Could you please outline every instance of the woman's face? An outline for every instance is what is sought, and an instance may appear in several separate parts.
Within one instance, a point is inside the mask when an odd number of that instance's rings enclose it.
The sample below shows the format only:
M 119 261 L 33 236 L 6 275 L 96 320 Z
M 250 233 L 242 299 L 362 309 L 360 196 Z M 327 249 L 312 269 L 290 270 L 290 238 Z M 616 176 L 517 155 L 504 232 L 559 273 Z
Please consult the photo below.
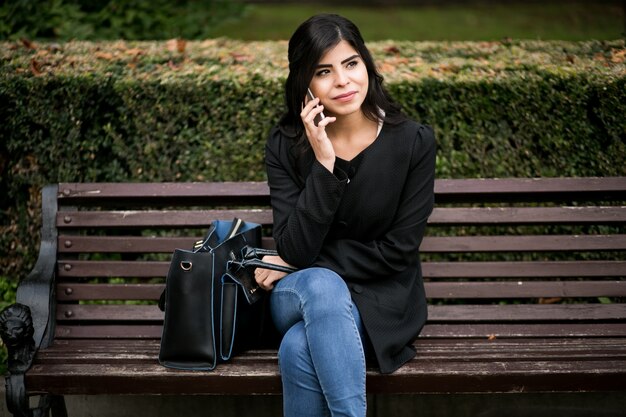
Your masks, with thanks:
M 310 88 L 315 96 L 319 98 L 324 107 L 324 114 L 334 116 L 345 116 L 361 111 L 361 106 L 367 95 L 369 83 L 368 74 L 365 64 L 356 50 L 347 42 L 342 40 L 334 47 L 328 50 L 322 57 L 318 64 L 310 84 Z

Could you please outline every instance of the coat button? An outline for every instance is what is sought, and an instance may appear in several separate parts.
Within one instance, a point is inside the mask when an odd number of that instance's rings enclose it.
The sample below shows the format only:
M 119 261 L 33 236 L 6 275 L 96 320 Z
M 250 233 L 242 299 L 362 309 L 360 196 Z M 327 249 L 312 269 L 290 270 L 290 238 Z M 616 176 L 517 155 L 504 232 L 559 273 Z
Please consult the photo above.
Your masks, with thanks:
M 363 287 L 361 285 L 355 284 L 352 288 L 355 293 L 360 294 L 363 292 Z

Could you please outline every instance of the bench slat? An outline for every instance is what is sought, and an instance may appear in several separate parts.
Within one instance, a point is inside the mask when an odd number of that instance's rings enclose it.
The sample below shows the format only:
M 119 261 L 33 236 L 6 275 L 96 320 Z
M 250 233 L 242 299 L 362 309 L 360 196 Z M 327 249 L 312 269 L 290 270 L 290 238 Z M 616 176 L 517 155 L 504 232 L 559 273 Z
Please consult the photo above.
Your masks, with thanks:
M 423 262 L 423 274 L 425 278 L 520 278 L 543 277 L 622 277 L 626 276 L 626 261 L 531 261 L 524 262 Z
M 177 248 L 191 248 L 195 242 L 203 238 L 199 235 L 194 237 L 167 237 L 145 236 L 90 236 L 68 235 L 60 235 L 58 238 L 58 248 L 59 253 L 170 253 Z
M 626 235 L 621 234 L 613 235 L 539 235 L 517 236 L 463 236 L 445 237 L 425 236 L 419 251 L 425 253 L 484 252 L 508 252 L 581 251 L 626 250 Z
M 461 305 L 429 306 L 428 313 L 430 323 L 449 322 L 501 322 L 540 321 L 544 322 L 565 321 L 610 320 L 626 320 L 626 304 L 564 304 L 546 305 L 524 304 L 522 305 Z M 86 305 L 58 304 L 57 308 L 56 317 L 59 322 L 70 320 L 109 321 L 162 321 L 163 313 L 154 305 Z
M 536 281 L 518 282 L 429 282 L 425 283 L 427 297 L 431 299 L 448 298 L 465 298 L 469 299 L 478 298 L 482 299 L 505 298 L 574 297 L 626 297 L 626 281 Z M 161 284 L 99 284 L 59 283 L 57 287 L 57 298 L 60 302 L 86 300 L 154 300 L 158 299 L 165 286 Z
M 626 304 L 575 304 L 537 305 L 523 304 L 521 305 L 459 305 L 429 306 L 429 319 L 430 323 L 445 322 L 492 322 L 539 321 L 543 322 L 560 321 L 622 320 L 626 319 Z
M 472 362 L 410 362 L 392 375 L 383 375 L 369 368 L 367 375 L 368 392 L 372 394 L 389 393 L 439 393 L 444 386 L 446 392 L 468 393 L 495 392 L 598 391 L 616 391 L 626 389 L 626 360 L 605 360 L 573 362 L 569 360 L 533 361 L 502 362 L 498 361 Z M 125 394 L 157 394 L 162 395 L 227 394 L 231 395 L 278 394 L 282 393 L 277 363 L 238 363 L 234 362 L 210 372 L 176 372 L 168 370 L 157 364 L 121 364 L 114 366 L 109 364 L 73 365 L 54 364 L 44 366 L 36 364 L 26 376 L 26 385 L 33 391 L 46 391 L 52 394 L 80 395 Z
M 594 206 L 592 207 L 503 207 L 435 208 L 428 220 L 428 224 L 433 225 L 521 225 L 544 224 L 609 224 L 626 222 L 626 207 L 613 206 L 609 207 Z
M 614 199 L 626 196 L 626 180 L 622 177 L 605 177 L 601 178 L 546 178 L 464 179 L 435 179 L 435 193 L 439 202 L 462 201 L 483 201 L 490 196 L 493 201 L 522 201 L 527 198 L 535 201 L 543 199 L 597 198 L 607 198 Z M 68 204 L 84 203 L 91 200 L 102 201 L 121 198 L 127 201 L 163 201 L 167 202 L 194 199 L 205 201 L 211 197 L 242 197 L 248 201 L 253 198 L 269 196 L 269 188 L 265 182 L 231 182 L 209 183 L 59 183 L 59 200 Z
M 425 282 L 426 296 L 431 299 L 448 298 L 464 298 L 468 299 L 479 298 L 491 299 L 496 298 L 525 298 L 570 297 L 626 297 L 626 281 L 542 281 L 536 282 L 521 281 L 517 282 Z
M 165 288 L 165 284 L 91 284 L 69 283 L 61 283 L 57 285 L 57 300 L 64 302 L 70 301 L 91 300 L 158 300 L 161 293 Z
M 596 390 L 613 390 L 626 388 L 626 348 L 620 339 L 573 340 L 527 339 L 501 341 L 497 340 L 419 340 L 416 344 L 418 356 L 393 374 L 383 376 L 369 366 L 367 374 L 368 391 L 372 393 L 389 392 L 427 392 L 440 390 L 439 382 L 445 383 L 446 391 L 459 392 L 493 392 L 495 386 L 504 391 L 562 390 L 566 388 L 576 391 L 592 388 Z M 230 363 L 220 365 L 212 372 L 177 372 L 162 367 L 156 363 L 158 341 L 151 344 L 130 342 L 125 346 L 100 340 L 95 350 L 85 343 L 69 344 L 44 350 L 27 376 L 27 385 L 35 390 L 47 387 L 54 394 L 126 394 L 130 392 L 137 394 L 159 393 L 163 394 L 252 393 L 281 393 L 275 351 L 256 351 L 235 357 Z M 76 353 L 72 360 L 63 350 Z
M 423 262 L 422 267 L 424 278 L 487 278 L 562 277 L 626 277 L 626 261 L 549 261 L 525 262 Z M 169 268 L 169 262 L 165 261 L 94 261 L 72 260 L 58 260 L 58 277 L 132 277 L 147 278 L 158 277 L 165 278 Z
M 458 393 L 507 392 L 517 393 L 524 392 L 543 392 L 566 391 L 572 392 L 587 391 L 618 391 L 626 389 L 626 360 L 617 359 L 613 360 L 581 361 L 564 360 L 560 361 L 537 360 L 504 362 L 496 360 L 481 362 L 456 362 L 422 361 L 410 362 L 388 377 L 373 373 L 368 375 L 368 391 L 375 393 L 438 393 L 444 386 L 446 392 Z
M 425 236 L 420 247 L 420 252 L 425 253 L 484 252 L 521 252 L 566 251 L 601 251 L 626 250 L 626 235 L 622 234 L 614 235 L 544 235 L 512 236 L 465 236 L 445 237 Z M 97 236 L 59 235 L 58 240 L 59 253 L 170 253 L 176 248 L 190 248 L 196 240 L 203 239 L 200 235 L 193 237 L 121 236 Z M 266 237 L 264 246 L 268 246 L 272 238 Z
M 69 260 L 58 260 L 58 277 L 88 277 L 92 278 L 99 277 L 126 277 L 149 278 L 165 278 L 169 268 L 169 262 L 163 261 L 91 261 Z
M 127 324 L 121 325 L 99 324 L 96 325 L 90 324 L 70 325 L 63 323 L 59 323 L 55 328 L 55 339 L 114 339 L 126 341 L 132 339 L 160 339 L 162 335 L 162 324 L 154 325 L 131 325 Z
M 626 197 L 626 179 L 622 177 L 605 177 L 601 178 L 517 178 L 495 179 L 441 179 L 435 180 L 435 193 L 437 203 L 487 201 L 555 201 L 571 199 L 617 199 Z
M 66 211 L 57 213 L 57 228 L 108 228 L 169 227 L 173 228 L 190 227 L 201 227 L 207 229 L 214 219 L 221 219 L 230 220 L 234 218 L 241 218 L 254 223 L 269 224 L 273 222 L 271 209 L 241 209 L 239 210 L 178 210 L 138 211 L 131 210 L 123 211 Z
M 443 361 L 479 361 L 497 358 L 501 360 L 516 361 L 523 361 L 535 359 L 560 359 L 595 360 L 601 358 L 626 359 L 626 348 L 621 340 L 613 338 L 598 338 L 587 340 L 573 338 L 566 341 L 555 339 L 486 339 L 470 341 L 458 339 L 419 339 L 413 344 L 419 355 L 418 361 L 433 359 Z M 143 340 L 121 341 L 108 340 L 102 342 L 94 339 L 64 341 L 43 350 L 38 363 L 54 364 L 119 363 L 154 363 L 160 350 L 158 341 Z M 257 349 L 235 355 L 234 362 L 240 362 L 276 361 L 278 355 L 276 349 Z M 473 349 L 468 350 L 468 343 Z M 224 368 L 231 365 L 225 363 Z
M 111 202 L 126 204 L 147 204 L 172 205 L 183 204 L 187 205 L 200 204 L 236 204 L 242 202 L 246 204 L 252 203 L 269 205 L 269 188 L 265 182 L 199 182 L 195 183 L 59 183 L 59 202 L 64 205 L 91 204 L 96 205 Z
M 177 248 L 190 249 L 195 242 L 205 237 L 200 235 L 193 237 L 167 237 L 145 236 L 92 236 L 70 235 L 60 235 L 58 238 L 58 253 L 65 253 L 171 253 Z M 262 237 L 262 246 L 266 248 L 274 248 L 275 246 L 273 239 L 269 237 Z
M 626 222 L 626 207 L 512 207 L 466 208 L 435 208 L 427 223 L 433 225 L 509 225 L 550 224 L 609 224 Z M 273 219 L 270 209 L 241 209 L 239 210 L 166 210 L 152 211 L 148 210 L 102 211 L 62 211 L 57 214 L 57 225 L 58 229 L 97 227 L 107 228 L 118 227 L 132 228 L 143 227 L 200 227 L 207 228 L 214 219 L 231 219 L 235 217 L 266 225 L 271 224 Z
M 421 333 L 420 338 L 502 338 L 530 338 L 535 337 L 558 338 L 565 338 L 626 337 L 626 325 L 621 323 L 602 323 L 582 324 L 576 323 L 540 324 L 518 324 L 514 323 L 502 324 L 435 324 L 427 323 Z M 87 324 L 77 325 L 70 325 L 62 324 L 55 327 L 55 339 L 122 339 L 121 343 L 126 344 L 126 339 L 161 339 L 162 325 L 91 325 Z
M 253 364 L 245 363 L 216 369 L 210 372 L 183 372 L 167 369 L 156 363 L 150 364 L 122 364 L 115 366 L 108 364 L 73 365 L 53 364 L 44 366 L 35 364 L 26 376 L 26 383 L 30 390 L 37 391 L 43 390 L 52 394 L 87 394 L 174 394 L 262 394 L 266 393 L 279 394 L 282 390 L 276 362 L 272 363 L 259 361 Z
M 553 338 L 571 338 L 582 337 L 586 338 L 603 337 L 626 337 L 626 325 L 622 323 L 588 323 L 584 324 L 574 323 L 560 323 L 556 324 L 530 323 L 518 324 L 514 323 L 504 324 L 441 324 L 427 323 L 419 337 L 422 338 L 534 338 L 538 337 Z

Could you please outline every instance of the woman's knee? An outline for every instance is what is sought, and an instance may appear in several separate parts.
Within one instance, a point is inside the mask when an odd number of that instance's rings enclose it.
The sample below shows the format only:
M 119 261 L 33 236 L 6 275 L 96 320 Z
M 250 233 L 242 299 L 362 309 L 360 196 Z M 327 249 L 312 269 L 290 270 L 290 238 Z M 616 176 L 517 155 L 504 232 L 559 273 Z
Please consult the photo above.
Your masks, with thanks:
M 329 297 L 338 300 L 342 299 L 346 300 L 350 300 L 350 294 L 347 286 L 344 280 L 336 273 L 328 269 L 315 267 L 307 269 L 307 274 L 301 282 L 302 290 L 305 291 L 308 296 L 317 299 L 328 299 Z
M 309 313 L 320 314 L 328 314 L 334 316 L 341 312 L 349 312 L 352 304 L 351 296 L 348 288 L 345 282 L 339 275 L 332 271 L 324 268 L 309 268 L 298 284 L 298 291 L 301 297 L 302 306 L 305 314 Z

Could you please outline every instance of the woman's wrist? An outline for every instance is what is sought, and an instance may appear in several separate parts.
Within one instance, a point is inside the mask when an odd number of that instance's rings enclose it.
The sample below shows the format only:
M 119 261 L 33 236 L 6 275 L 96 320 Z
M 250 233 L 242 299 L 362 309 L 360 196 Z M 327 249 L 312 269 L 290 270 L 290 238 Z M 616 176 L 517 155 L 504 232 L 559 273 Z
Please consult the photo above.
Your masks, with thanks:
M 330 172 L 332 173 L 334 172 L 335 158 L 329 159 L 328 158 L 323 160 L 322 159 L 318 159 L 318 162 L 323 166 Z

